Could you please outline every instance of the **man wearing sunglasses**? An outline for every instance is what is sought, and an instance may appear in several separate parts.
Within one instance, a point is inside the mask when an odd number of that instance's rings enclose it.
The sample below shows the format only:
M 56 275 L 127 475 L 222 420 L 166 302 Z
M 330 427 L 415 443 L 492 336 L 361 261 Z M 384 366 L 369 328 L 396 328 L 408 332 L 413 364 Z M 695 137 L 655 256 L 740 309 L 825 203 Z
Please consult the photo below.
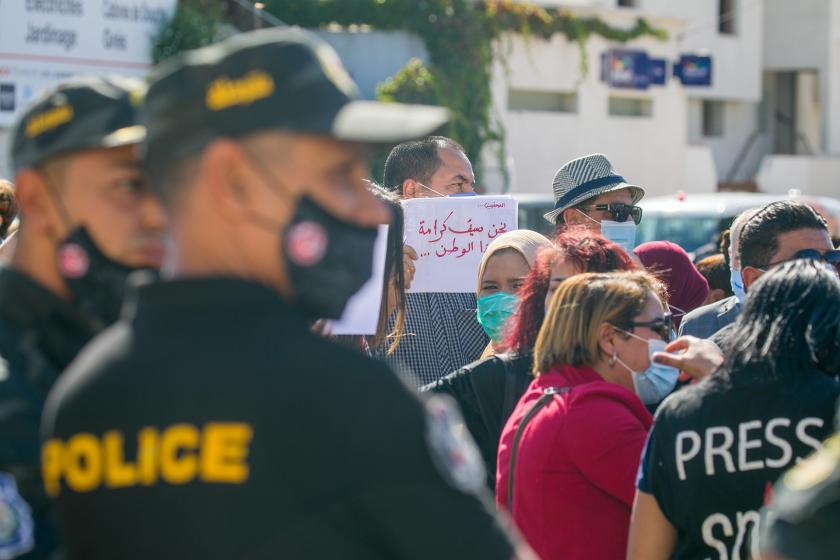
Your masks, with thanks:
M 840 252 L 834 249 L 827 225 L 824 219 L 809 206 L 800 202 L 787 200 L 771 203 L 757 211 L 744 225 L 740 235 L 738 250 L 744 289 L 748 295 L 751 286 L 769 269 L 791 260 L 804 258 L 824 261 L 837 270 L 840 265 Z M 738 313 L 728 314 L 729 322 L 723 326 L 710 338 L 720 346 L 725 347 L 735 334 L 733 330 Z
M 742 274 L 746 291 L 766 271 L 784 262 L 796 259 L 809 259 L 820 260 L 832 266 L 837 270 L 840 265 L 840 251 L 834 249 L 826 222 L 814 209 L 803 203 L 791 201 L 780 201 L 766 206 L 747 222 L 742 233 L 740 248 Z
M 555 209 L 545 214 L 545 218 L 551 223 L 556 225 L 558 232 L 567 225 L 587 226 L 623 248 L 630 255 L 635 245 L 635 231 L 642 218 L 642 208 L 635 205 L 643 198 L 645 191 L 641 187 L 627 183 L 604 154 L 593 154 L 570 161 L 557 171 L 553 183 Z

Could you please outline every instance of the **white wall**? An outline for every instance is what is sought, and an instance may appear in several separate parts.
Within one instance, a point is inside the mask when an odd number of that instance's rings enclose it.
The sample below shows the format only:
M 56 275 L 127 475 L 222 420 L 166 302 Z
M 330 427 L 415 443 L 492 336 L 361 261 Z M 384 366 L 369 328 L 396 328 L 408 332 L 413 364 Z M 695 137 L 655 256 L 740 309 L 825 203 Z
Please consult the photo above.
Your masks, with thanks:
M 723 35 L 718 32 L 718 0 L 640 0 L 641 8 L 645 14 L 681 18 L 690 22 L 686 29 L 674 35 L 680 53 L 708 51 L 713 59 L 711 87 L 698 87 L 686 88 L 690 97 L 695 97 L 724 100 L 759 101 L 761 96 L 763 16 L 763 0 L 736 0 L 736 33 L 732 35 Z M 796 4 L 800 1 L 781 0 Z
M 717 191 L 718 181 L 718 176 L 716 167 L 711 150 L 707 146 L 699 145 L 690 145 L 686 147 L 685 154 L 684 176 L 683 180 L 684 190 L 693 193 L 711 193 Z
M 688 141 L 691 146 L 706 146 L 711 152 L 719 180 L 725 181 L 744 147 L 757 126 L 757 104 L 743 101 L 723 101 L 724 112 L 723 119 L 723 135 L 718 137 L 703 136 L 702 123 L 702 99 L 691 98 L 688 105 Z M 749 180 L 758 168 L 763 151 L 763 144 L 757 140 L 748 151 L 733 180 Z
M 822 195 L 840 198 L 840 158 L 834 157 L 820 157 L 773 155 L 765 157 L 757 177 L 757 181 L 761 190 L 768 193 L 781 194 L 785 193 L 790 189 L 798 189 L 807 194 Z
M 821 79 L 824 84 L 823 90 L 825 129 L 823 134 L 827 153 L 834 155 L 840 155 L 840 3 L 835 0 L 831 0 L 830 4 L 829 35 L 827 40 L 828 54 L 825 70 L 821 75 Z
M 509 76 L 501 64 L 496 64 L 492 89 L 494 102 L 506 128 L 508 153 L 513 162 L 515 182 L 511 191 L 551 194 L 554 173 L 567 161 L 589 153 L 602 152 L 608 155 L 621 175 L 647 189 L 649 194 L 665 194 L 684 187 L 684 154 L 686 143 L 686 95 L 683 87 L 672 79 L 665 87 L 653 86 L 646 91 L 610 89 L 600 81 L 600 54 L 615 46 L 598 37 L 591 37 L 586 47 L 590 73 L 578 87 L 580 77 L 578 45 L 556 36 L 549 42 L 534 38 L 528 42 L 517 36 L 505 36 L 502 44 L 512 46 L 508 61 Z M 573 114 L 532 111 L 507 111 L 508 88 L 578 92 L 577 112 Z M 608 116 L 608 97 L 612 95 L 647 97 L 654 102 L 652 118 Z M 645 50 L 652 56 L 674 58 L 676 49 L 673 42 L 647 38 L 635 41 L 629 46 Z
M 827 56 L 826 45 L 829 21 L 829 0 L 764 0 L 763 33 L 764 37 L 763 54 L 763 65 L 766 70 L 790 70 L 804 68 L 821 68 L 825 65 Z
M 816 70 L 821 103 L 823 125 L 820 132 L 820 143 L 827 154 L 840 155 L 840 4 L 835 0 L 765 0 L 764 32 L 765 36 L 764 55 L 765 70 L 775 71 Z

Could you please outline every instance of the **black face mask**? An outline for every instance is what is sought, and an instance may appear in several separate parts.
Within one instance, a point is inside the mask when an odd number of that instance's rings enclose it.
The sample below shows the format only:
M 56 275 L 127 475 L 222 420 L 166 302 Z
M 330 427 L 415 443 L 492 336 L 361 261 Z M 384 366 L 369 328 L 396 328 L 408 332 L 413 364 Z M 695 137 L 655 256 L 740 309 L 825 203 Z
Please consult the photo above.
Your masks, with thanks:
M 126 266 L 112 260 L 101 251 L 82 225 L 72 231 L 60 245 L 58 251 L 58 269 L 71 294 L 73 303 L 93 324 L 94 328 L 101 329 L 106 327 L 118 320 L 125 293 L 127 276 L 137 269 Z
M 374 246 L 377 235 L 377 228 L 364 228 L 339 220 L 305 195 L 299 201 L 292 222 L 283 231 L 283 259 L 296 295 L 297 305 L 313 318 L 339 318 L 351 296 L 357 292 L 372 274 Z

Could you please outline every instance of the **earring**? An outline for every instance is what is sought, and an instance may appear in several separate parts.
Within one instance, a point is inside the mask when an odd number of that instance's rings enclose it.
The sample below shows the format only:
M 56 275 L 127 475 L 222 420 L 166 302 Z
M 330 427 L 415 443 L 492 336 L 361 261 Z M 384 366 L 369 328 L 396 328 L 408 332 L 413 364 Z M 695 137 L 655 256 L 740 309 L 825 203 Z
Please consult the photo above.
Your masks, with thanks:
M 613 352 L 611 356 L 608 361 L 608 365 L 611 369 L 615 366 L 617 355 L 617 353 L 614 349 Z

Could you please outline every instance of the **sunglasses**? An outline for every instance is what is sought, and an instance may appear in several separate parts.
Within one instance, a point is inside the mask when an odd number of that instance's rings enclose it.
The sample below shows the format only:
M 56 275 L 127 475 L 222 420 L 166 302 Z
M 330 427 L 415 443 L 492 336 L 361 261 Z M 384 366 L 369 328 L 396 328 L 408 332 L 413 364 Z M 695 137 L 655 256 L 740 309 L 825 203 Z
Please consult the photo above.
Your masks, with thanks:
M 629 205 L 622 203 L 612 203 L 608 204 L 599 204 L 579 207 L 585 210 L 593 208 L 600 211 L 608 211 L 615 222 L 625 222 L 628 218 L 632 218 L 633 222 L 637 225 L 641 222 L 643 212 L 641 207 L 633 205 Z
M 805 249 L 797 252 L 791 258 L 780 261 L 769 263 L 766 268 L 769 268 L 792 260 L 803 259 L 815 260 L 824 262 L 836 268 L 840 268 L 840 250 L 832 250 L 822 253 L 815 249 Z
M 661 337 L 664 342 L 669 342 L 671 337 L 671 333 L 673 329 L 673 317 L 671 313 L 664 313 L 662 318 L 655 319 L 651 321 L 641 322 L 630 322 L 629 325 L 631 328 L 640 327 L 644 327 L 653 331 Z

